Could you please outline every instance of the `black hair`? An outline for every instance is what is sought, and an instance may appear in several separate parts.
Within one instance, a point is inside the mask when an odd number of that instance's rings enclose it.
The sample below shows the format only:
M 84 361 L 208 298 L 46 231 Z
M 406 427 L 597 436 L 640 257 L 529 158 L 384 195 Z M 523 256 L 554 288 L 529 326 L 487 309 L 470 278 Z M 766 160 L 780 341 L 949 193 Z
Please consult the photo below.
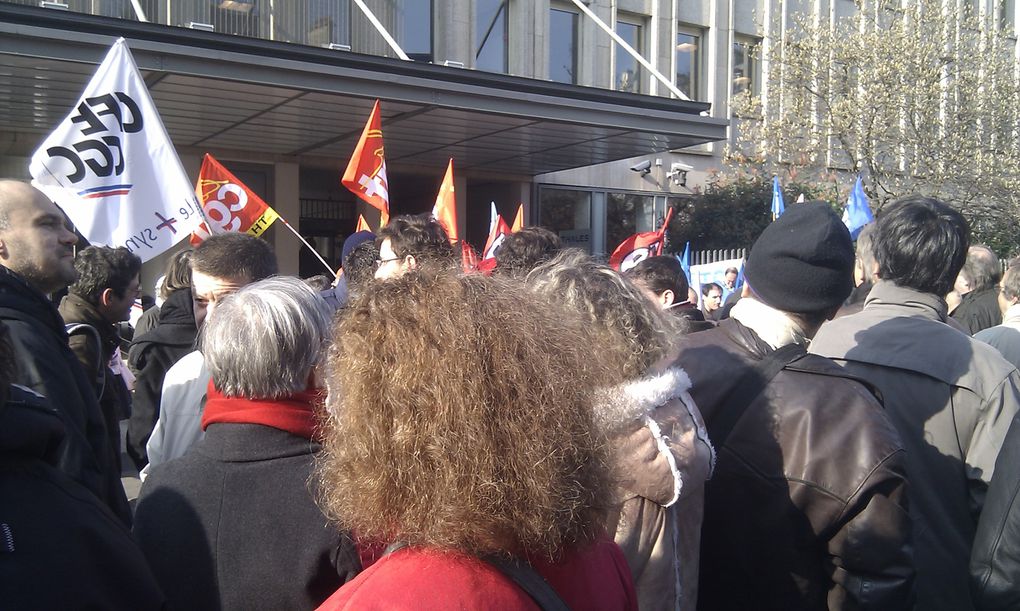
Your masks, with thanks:
M 360 291 L 365 285 L 373 279 L 376 267 L 375 263 L 379 256 L 379 250 L 373 241 L 367 241 L 354 248 L 343 261 L 343 268 L 349 290 L 352 294 Z
M 496 269 L 499 273 L 514 277 L 523 277 L 540 264 L 552 259 L 563 247 L 562 242 L 558 235 L 543 227 L 535 226 L 522 227 L 519 231 L 506 236 L 500 247 L 496 252 L 495 257 L 497 264 Z
M 701 285 L 701 292 L 702 296 L 708 296 L 709 292 L 714 288 L 718 290 L 722 293 L 723 291 L 722 287 L 718 284 L 713 282 L 709 282 Z
M 948 294 L 953 288 L 956 279 L 966 259 L 969 240 L 969 226 L 962 215 L 948 205 L 936 199 L 918 196 L 908 196 L 888 204 L 878 218 L 873 244 L 879 277 L 904 287 L 941 296 Z
M 655 256 L 643 260 L 625 272 L 624 275 L 640 283 L 658 296 L 668 290 L 673 291 L 675 303 L 681 303 L 688 301 L 688 292 L 689 286 L 687 278 L 680 263 L 674 256 Z
M 78 274 L 78 278 L 68 289 L 69 293 L 76 295 L 93 305 L 97 305 L 104 290 L 108 288 L 119 298 L 123 298 L 129 285 L 138 276 L 142 266 L 141 259 L 123 247 L 113 248 L 102 246 L 91 246 L 78 252 L 73 264 Z
M 435 263 L 448 264 L 454 260 L 454 252 L 447 233 L 440 223 L 428 214 L 404 215 L 395 217 L 384 227 L 380 230 L 376 239 L 376 244 L 380 249 L 385 240 L 389 239 L 392 250 L 397 257 L 413 256 L 419 265 L 423 263 Z
M 278 264 L 275 254 L 267 242 L 260 238 L 243 233 L 229 232 L 211 236 L 196 247 L 191 258 L 191 269 L 216 278 L 233 279 L 245 279 L 248 283 L 252 283 L 278 274 Z

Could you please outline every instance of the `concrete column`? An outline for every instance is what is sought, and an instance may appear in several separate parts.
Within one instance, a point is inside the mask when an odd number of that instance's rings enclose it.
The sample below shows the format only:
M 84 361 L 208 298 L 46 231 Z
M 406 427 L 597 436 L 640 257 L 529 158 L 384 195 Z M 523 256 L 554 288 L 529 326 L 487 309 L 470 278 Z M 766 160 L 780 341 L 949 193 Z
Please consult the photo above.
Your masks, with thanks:
M 274 163 L 274 192 L 273 203 L 274 209 L 297 229 L 300 217 L 300 195 L 299 167 L 298 163 L 282 162 Z M 294 234 L 281 224 L 273 228 L 272 244 L 278 260 L 279 270 L 282 275 L 298 275 L 299 269 L 299 255 L 300 249 L 305 247 Z

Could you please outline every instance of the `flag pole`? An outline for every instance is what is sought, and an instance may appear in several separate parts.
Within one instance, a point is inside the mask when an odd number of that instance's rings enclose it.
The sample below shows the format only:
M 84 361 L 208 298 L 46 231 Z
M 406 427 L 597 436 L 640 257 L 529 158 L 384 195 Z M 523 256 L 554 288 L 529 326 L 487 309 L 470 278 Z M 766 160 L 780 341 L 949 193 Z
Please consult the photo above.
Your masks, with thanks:
M 329 273 L 335 276 L 336 272 L 318 252 L 318 251 L 309 244 L 291 225 L 284 217 L 280 216 L 279 219 L 315 256 L 327 269 Z

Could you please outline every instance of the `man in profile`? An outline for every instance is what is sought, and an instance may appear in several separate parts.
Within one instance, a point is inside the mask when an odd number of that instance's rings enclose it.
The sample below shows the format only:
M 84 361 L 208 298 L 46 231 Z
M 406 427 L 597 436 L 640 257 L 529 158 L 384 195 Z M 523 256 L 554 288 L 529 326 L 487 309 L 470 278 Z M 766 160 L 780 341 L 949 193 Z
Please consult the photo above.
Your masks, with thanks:
M 191 286 L 196 326 L 200 329 L 206 317 L 212 313 L 219 301 L 249 284 L 277 274 L 278 268 L 276 257 L 268 243 L 260 238 L 243 233 L 230 232 L 211 236 L 196 247 L 191 258 L 192 282 Z M 200 423 L 210 377 L 201 352 L 197 350 L 183 357 L 168 370 L 164 380 L 161 395 L 159 418 L 146 445 L 149 463 L 141 473 L 144 478 L 152 467 L 183 455 L 192 444 L 203 436 Z
M 1000 263 L 994 252 L 986 246 L 976 245 L 968 248 L 966 261 L 957 277 L 954 288 L 961 297 L 960 303 L 953 311 L 951 315 L 971 335 L 1001 323 L 1002 317 L 999 306 L 997 285 L 1001 277 Z
M 69 288 L 58 309 L 69 329 L 69 345 L 90 378 L 95 381 L 95 388 L 104 417 L 110 442 L 120 465 L 120 420 L 129 416 L 132 397 L 121 373 L 124 367 L 118 348 L 121 342 L 118 323 L 128 319 L 132 306 L 139 295 L 141 259 L 127 249 L 91 246 L 79 252 L 75 260 L 78 278 Z
M 69 347 L 64 321 L 47 296 L 68 286 L 77 278 L 74 262 L 74 247 L 78 238 L 67 228 L 64 214 L 48 197 L 27 183 L 13 180 L 0 180 L 0 318 L 9 328 L 19 368 L 15 381 L 45 396 L 60 416 L 66 430 L 58 452 L 57 467 L 97 496 L 126 524 L 130 524 L 131 515 L 117 466 L 117 456 L 111 444 L 104 418 L 90 380 Z
M 656 307 L 672 312 L 687 323 L 689 332 L 702 331 L 715 326 L 706 321 L 703 314 L 689 298 L 689 284 L 680 262 L 673 256 L 657 256 L 645 259 L 624 273 L 649 299 Z
M 424 266 L 447 266 L 455 263 L 454 250 L 445 231 L 440 223 L 429 215 L 404 215 L 393 218 L 379 233 L 376 241 L 379 247 L 379 256 L 375 273 L 375 279 L 396 278 L 414 269 Z

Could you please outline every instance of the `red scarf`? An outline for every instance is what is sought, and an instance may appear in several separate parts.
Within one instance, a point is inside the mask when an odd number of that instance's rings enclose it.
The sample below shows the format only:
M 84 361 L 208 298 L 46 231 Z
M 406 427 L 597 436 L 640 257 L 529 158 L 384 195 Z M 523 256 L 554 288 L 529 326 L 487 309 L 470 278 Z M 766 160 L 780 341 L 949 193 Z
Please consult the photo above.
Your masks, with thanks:
M 207 400 L 203 411 L 201 426 L 203 431 L 212 423 L 236 423 L 257 424 L 276 428 L 307 439 L 316 437 L 316 422 L 315 411 L 322 398 L 318 391 L 307 391 L 276 399 L 251 399 L 236 397 L 226 397 L 217 390 L 211 380 L 207 390 Z

